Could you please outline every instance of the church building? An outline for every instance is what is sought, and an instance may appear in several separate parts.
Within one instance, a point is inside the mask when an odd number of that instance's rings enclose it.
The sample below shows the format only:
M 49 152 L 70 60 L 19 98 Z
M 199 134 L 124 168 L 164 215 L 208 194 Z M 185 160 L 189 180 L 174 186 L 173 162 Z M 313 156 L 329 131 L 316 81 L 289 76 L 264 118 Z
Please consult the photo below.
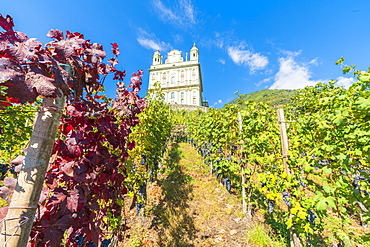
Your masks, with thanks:
M 172 104 L 198 106 L 208 106 L 208 102 L 203 101 L 202 94 L 203 90 L 201 70 L 199 60 L 199 51 L 195 44 L 194 44 L 190 51 L 188 60 L 188 55 L 186 52 L 185 61 L 182 56 L 182 52 L 175 49 L 167 53 L 167 58 L 163 64 L 162 61 L 162 56 L 158 50 L 154 53 L 152 63 L 149 70 L 149 89 L 154 89 L 154 83 L 158 82 L 160 85 L 164 94 L 164 98 L 165 102 Z

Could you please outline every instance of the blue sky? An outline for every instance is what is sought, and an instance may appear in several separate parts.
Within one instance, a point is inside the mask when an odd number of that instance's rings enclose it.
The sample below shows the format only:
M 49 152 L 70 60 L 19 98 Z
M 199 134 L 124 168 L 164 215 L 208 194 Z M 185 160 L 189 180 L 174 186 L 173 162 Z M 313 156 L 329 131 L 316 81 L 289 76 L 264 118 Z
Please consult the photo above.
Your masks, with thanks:
M 149 0 L 145 1 L 133 0 L 84 1 L 72 0 L 57 1 L 35 0 L 1 1 L 1 14 L 14 17 L 15 29 L 25 33 L 31 38 L 37 38 L 44 43 L 50 41 L 45 35 L 51 29 L 59 29 L 63 31 L 80 32 L 93 42 L 101 43 L 109 53 L 111 43 L 118 43 L 121 49 L 119 69 L 125 69 L 130 74 L 140 69 L 144 70 L 143 89 L 141 95 L 144 96 L 148 85 L 148 72 L 154 51 L 158 48 L 164 56 L 172 49 L 178 49 L 184 54 L 190 50 L 194 42 L 197 44 L 203 77 L 203 98 L 209 101 L 209 105 L 218 108 L 236 97 L 234 92 L 245 94 L 269 88 L 294 89 L 334 79 L 338 80 L 338 84 L 346 86 L 355 81 L 350 75 L 342 75 L 341 67 L 334 64 L 342 55 L 348 64 L 356 64 L 358 69 L 365 70 L 370 66 L 370 0 L 364 0 L 262 0 L 214 1 L 198 0 Z M 106 81 L 106 88 L 108 97 L 115 97 L 115 82 Z

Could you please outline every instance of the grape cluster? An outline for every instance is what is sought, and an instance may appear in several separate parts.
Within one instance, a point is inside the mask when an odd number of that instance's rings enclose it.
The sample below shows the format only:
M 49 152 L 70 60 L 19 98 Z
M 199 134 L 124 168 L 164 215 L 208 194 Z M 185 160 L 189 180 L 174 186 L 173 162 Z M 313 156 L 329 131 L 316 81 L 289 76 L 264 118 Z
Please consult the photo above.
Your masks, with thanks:
M 333 243 L 332 246 L 333 247 L 344 247 L 345 245 L 343 241 L 341 241 L 337 244 Z
M 89 243 L 88 241 L 86 246 L 93 247 L 97 247 L 93 241 L 89 241 Z
M 74 242 L 76 242 L 78 247 L 82 247 L 85 243 L 86 237 L 85 237 L 81 235 L 76 235 L 74 239 Z
M 146 195 L 146 184 L 145 183 L 141 186 L 140 186 L 139 190 L 139 194 L 141 197 L 145 197 Z
M 290 201 L 287 199 L 291 198 L 289 193 L 287 192 L 282 192 L 282 195 L 284 203 L 289 207 L 293 206 L 292 205 Z
M 224 184 L 227 190 L 230 192 L 231 188 L 231 181 L 228 177 L 224 177 L 223 180 L 224 180 Z
M 302 177 L 297 181 L 299 181 L 299 185 L 300 185 L 306 188 L 308 186 L 303 182 Z
M 363 176 L 357 174 L 353 176 L 355 177 L 354 178 L 352 182 L 353 187 L 361 192 L 365 193 L 366 194 L 370 194 L 370 191 L 362 190 L 361 191 L 361 187 L 359 183 L 362 180 L 369 182 L 370 182 L 370 179 L 367 179 Z
M 139 215 L 141 208 L 145 207 L 141 204 L 139 203 L 136 203 L 136 216 Z
M 268 212 L 271 213 L 275 210 L 274 209 L 275 201 L 273 200 L 267 199 L 268 207 Z
M 146 155 L 142 155 L 141 165 L 143 165 L 147 162 L 146 161 L 147 156 Z
M 214 170 L 216 178 L 217 180 L 219 176 L 218 170 L 218 167 L 215 167 Z M 216 162 L 217 162 L 217 161 L 216 160 Z
M 309 222 L 313 225 L 315 225 L 315 220 L 316 216 L 313 210 L 311 209 L 309 210 L 308 211 L 308 215 L 307 217 Z
M 143 198 L 147 197 L 146 196 L 146 184 L 144 183 L 145 184 L 141 185 L 138 191 L 138 194 Z M 144 205 L 140 203 L 136 203 L 136 215 L 138 215 L 142 207 L 143 209 L 144 207 Z
M 1 175 L 1 179 L 3 179 L 5 175 L 9 168 L 9 164 L 0 163 L 0 169 Z
M 231 153 L 233 156 L 238 149 L 237 145 L 236 145 L 232 143 L 230 143 L 230 147 Z
M 311 241 L 311 240 L 310 236 L 307 236 L 306 238 L 306 242 L 307 246 L 312 246 Z
M 110 239 L 106 239 L 102 241 L 101 246 L 102 247 L 108 247 L 110 244 L 112 240 Z
M 9 170 L 13 175 L 18 173 L 15 171 L 16 165 L 12 164 Z

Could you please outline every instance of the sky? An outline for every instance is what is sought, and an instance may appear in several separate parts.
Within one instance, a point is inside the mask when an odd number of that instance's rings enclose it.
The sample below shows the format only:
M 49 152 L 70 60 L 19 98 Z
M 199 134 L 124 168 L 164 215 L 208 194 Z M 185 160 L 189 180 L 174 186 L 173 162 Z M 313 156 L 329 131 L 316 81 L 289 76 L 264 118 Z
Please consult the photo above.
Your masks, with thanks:
M 148 70 L 152 62 L 153 53 L 158 49 L 165 58 L 167 53 L 173 49 L 180 50 L 185 57 L 195 42 L 198 48 L 203 80 L 203 99 L 207 100 L 210 106 L 219 108 L 236 97 L 235 92 L 246 94 L 265 89 L 298 89 L 318 83 L 325 83 L 332 79 L 337 80 L 337 85 L 348 87 L 352 83 L 356 81 L 352 75 L 343 75 L 341 66 L 334 64 L 340 57 L 345 57 L 345 63 L 349 65 L 355 64 L 359 70 L 366 70 L 370 65 L 370 0 L 253 0 L 233 0 L 229 1 L 213 0 L 108 0 L 104 1 L 88 0 L 67 0 L 61 1 L 31 0 L 17 0 L 11 1 L 1 0 L 0 14 L 13 16 L 16 30 L 26 33 L 29 38 L 36 38 L 45 44 L 51 40 L 45 36 L 50 29 L 83 33 L 93 43 L 101 43 L 110 55 L 110 43 L 117 43 L 121 51 L 118 68 L 126 70 L 128 75 L 124 82 L 129 82 L 130 74 L 140 69 L 144 71 L 143 84 L 141 96 L 145 96 L 148 85 Z M 107 96 L 115 98 L 116 81 L 105 81 Z

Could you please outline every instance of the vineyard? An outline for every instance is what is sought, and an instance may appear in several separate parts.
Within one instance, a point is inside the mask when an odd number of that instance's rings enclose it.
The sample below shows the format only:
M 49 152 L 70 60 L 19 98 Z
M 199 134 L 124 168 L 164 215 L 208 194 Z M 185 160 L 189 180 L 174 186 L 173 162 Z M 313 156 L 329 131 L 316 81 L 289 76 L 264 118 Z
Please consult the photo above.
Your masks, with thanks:
M 369 74 L 365 72 L 357 72 L 360 81 L 347 90 L 337 87 L 333 83 L 321 84 L 301 90 L 284 109 L 276 110 L 263 103 L 243 102 L 243 111 L 231 104 L 221 110 L 212 110 L 205 114 L 198 114 L 189 121 L 188 127 L 193 145 L 200 151 L 216 178 L 222 180 L 229 191 L 231 186 L 242 192 L 244 211 L 248 216 L 253 217 L 253 211 L 265 208 L 267 220 L 274 226 L 279 233 L 290 239 L 292 246 L 327 246 L 332 243 L 338 246 L 358 246 L 351 241 L 367 242 L 369 235 L 367 227 L 369 216 L 368 206 L 370 202 L 369 137 Z M 327 240 L 322 237 L 327 234 L 329 224 L 336 224 Z M 363 226 L 361 233 L 358 228 L 353 228 L 354 223 Z
M 353 72 L 359 81 L 347 89 L 335 86 L 335 81 L 298 90 L 289 103 L 278 109 L 268 104 L 238 99 L 238 103 L 205 112 L 174 111 L 161 100 L 163 96 L 158 85 L 143 98 L 138 94 L 141 89 L 143 70 L 133 73 L 129 83 L 123 83 L 127 72 L 116 69 L 120 52 L 117 43 L 111 43 L 111 58 L 104 62 L 107 55 L 100 44 L 92 43 L 81 34 L 52 30 L 46 35 L 53 40 L 45 44 L 29 38 L 23 33 L 14 30 L 13 18 L 0 16 L 0 25 L 4 31 L 0 33 L 0 140 L 0 165 L 1 185 L 0 190 L 1 246 L 125 246 L 129 243 L 133 246 L 228 246 L 279 246 L 278 242 L 288 246 L 370 246 L 370 231 L 368 227 L 370 216 L 370 72 L 356 71 L 354 66 L 344 66 L 344 58 L 338 61 L 344 68 L 345 73 Z M 188 208 L 187 201 L 192 180 L 199 187 L 207 185 L 229 201 L 222 203 L 233 208 L 237 225 L 230 223 L 230 227 L 237 227 L 227 237 L 219 238 L 200 223 L 187 228 L 193 217 L 179 212 Z M 140 219 L 155 219 L 155 215 L 163 220 L 155 238 L 136 242 L 138 236 L 150 229 L 133 228 Z M 247 240 L 251 229 L 246 226 L 261 223 L 271 236 L 270 243 L 258 245 Z M 109 74 L 117 81 L 116 99 L 106 98 L 104 84 Z M 193 202 L 198 211 L 210 218 L 210 209 L 200 203 Z M 191 161 L 182 161 L 178 149 L 191 153 Z M 226 211 L 212 206 L 223 218 Z M 171 232 L 172 222 L 178 223 L 180 227 Z M 163 197 L 152 191 L 162 191 Z M 198 190 L 198 194 L 207 195 L 204 191 Z

